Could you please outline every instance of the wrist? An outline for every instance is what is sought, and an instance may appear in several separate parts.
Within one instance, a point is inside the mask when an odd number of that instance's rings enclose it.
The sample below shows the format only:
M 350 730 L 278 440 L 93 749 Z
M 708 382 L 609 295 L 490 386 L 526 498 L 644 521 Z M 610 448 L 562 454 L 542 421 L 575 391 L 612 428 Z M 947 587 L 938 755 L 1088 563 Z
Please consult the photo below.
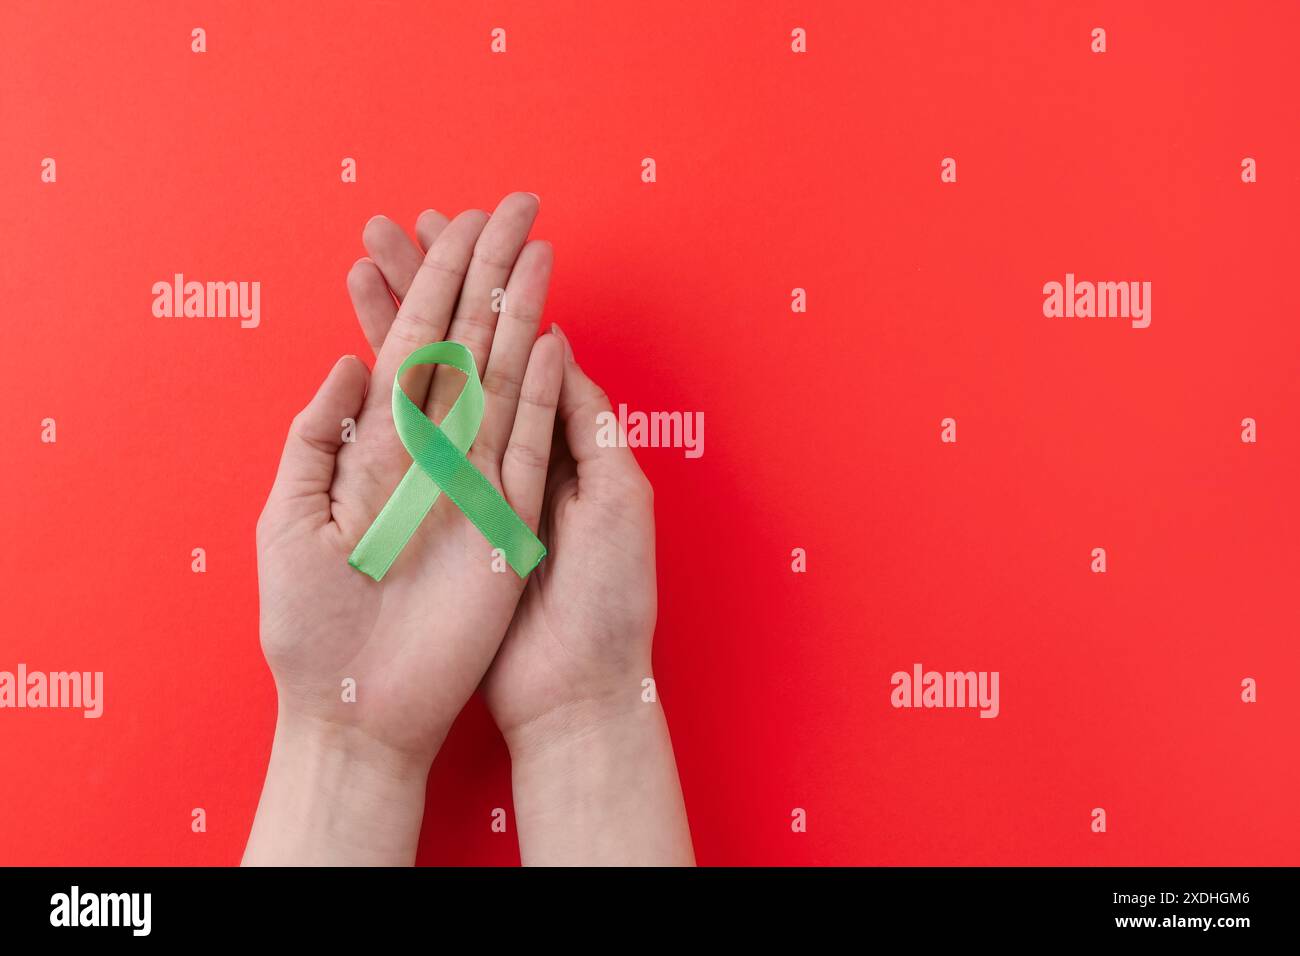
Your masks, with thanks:
M 694 860 L 667 724 L 660 704 L 633 697 L 631 705 L 589 701 L 560 708 L 534 721 L 508 739 L 521 858 L 525 865 L 691 865 Z
M 423 811 L 430 761 L 385 745 L 355 728 L 282 711 L 278 718 L 266 780 L 243 862 L 247 865 L 404 865 L 413 864 Z
M 657 703 L 643 701 L 636 686 L 630 682 L 624 684 L 621 691 L 561 703 L 512 727 L 499 726 L 514 763 L 543 757 L 549 752 L 559 752 L 586 743 L 599 746 L 615 735 L 643 725 L 645 729 L 662 722 L 662 711 Z

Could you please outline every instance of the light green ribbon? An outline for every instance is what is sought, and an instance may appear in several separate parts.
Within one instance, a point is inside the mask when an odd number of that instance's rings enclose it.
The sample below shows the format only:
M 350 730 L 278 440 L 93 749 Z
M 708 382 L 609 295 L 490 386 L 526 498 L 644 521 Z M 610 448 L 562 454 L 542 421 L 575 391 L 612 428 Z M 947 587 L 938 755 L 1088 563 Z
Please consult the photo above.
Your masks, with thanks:
M 473 354 L 461 343 L 446 341 L 423 346 L 410 354 L 397 371 L 393 385 L 392 408 L 396 431 L 414 462 L 348 559 L 351 566 L 381 581 L 442 492 L 446 494 L 507 561 L 520 578 L 525 578 L 547 553 L 544 546 L 487 479 L 465 457 L 481 425 L 484 409 L 484 395 Z M 468 377 L 464 387 L 441 425 L 433 423 L 400 387 L 400 376 L 413 366 L 444 363 L 461 371 Z

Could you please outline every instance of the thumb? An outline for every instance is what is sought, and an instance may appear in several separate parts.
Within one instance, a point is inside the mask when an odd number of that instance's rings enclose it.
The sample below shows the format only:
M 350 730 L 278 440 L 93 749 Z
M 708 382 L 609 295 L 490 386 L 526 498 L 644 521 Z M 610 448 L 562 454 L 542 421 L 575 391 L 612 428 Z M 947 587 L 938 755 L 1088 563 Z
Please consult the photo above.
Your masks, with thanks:
M 557 414 L 563 424 L 566 443 L 577 465 L 579 497 L 609 489 L 626 490 L 633 487 L 650 487 L 633 454 L 624 441 L 605 441 L 604 436 L 618 438 L 618 422 L 606 393 L 577 365 L 570 342 L 557 325 L 552 328 L 564 341 L 566 353 Z
M 348 355 L 335 364 L 312 400 L 293 420 L 283 451 L 275 482 L 268 500 L 268 511 L 273 506 L 292 519 L 314 518 L 321 526 L 330 520 L 330 492 L 337 453 L 343 443 L 344 419 L 355 419 L 359 415 L 369 382 L 369 371 L 357 356 Z

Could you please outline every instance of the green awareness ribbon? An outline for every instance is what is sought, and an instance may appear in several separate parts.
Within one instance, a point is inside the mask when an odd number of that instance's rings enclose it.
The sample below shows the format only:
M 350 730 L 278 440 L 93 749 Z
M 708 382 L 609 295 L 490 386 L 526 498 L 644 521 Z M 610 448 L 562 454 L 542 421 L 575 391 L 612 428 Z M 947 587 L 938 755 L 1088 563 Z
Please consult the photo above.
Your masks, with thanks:
M 520 578 L 525 578 L 545 556 L 546 548 L 466 455 L 481 425 L 484 409 L 484 394 L 473 354 L 461 343 L 445 341 L 421 347 L 407 356 L 394 377 L 392 402 L 393 420 L 399 437 L 414 462 L 350 556 L 348 564 L 378 581 L 382 579 L 441 494 L 445 494 L 504 557 Z M 448 365 L 466 374 L 466 383 L 441 425 L 433 423 L 399 386 L 402 374 L 416 365 Z

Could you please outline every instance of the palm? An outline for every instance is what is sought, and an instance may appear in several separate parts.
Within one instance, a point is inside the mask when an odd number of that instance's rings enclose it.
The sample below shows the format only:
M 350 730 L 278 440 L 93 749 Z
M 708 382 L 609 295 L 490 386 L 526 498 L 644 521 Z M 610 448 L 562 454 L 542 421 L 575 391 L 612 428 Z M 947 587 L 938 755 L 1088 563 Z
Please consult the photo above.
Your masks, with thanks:
M 454 713 L 473 691 L 508 624 L 523 585 L 514 573 L 493 573 L 488 544 L 450 502 L 440 500 L 383 581 L 377 583 L 346 564 L 359 533 L 334 524 L 294 542 L 286 560 L 265 562 L 263 635 L 268 660 L 293 699 L 305 700 L 312 715 L 325 719 L 344 718 L 370 735 L 402 751 L 419 752 L 437 735 L 448 712 Z M 344 681 L 354 680 L 355 695 L 344 695 Z
M 652 505 L 645 480 L 614 483 L 599 475 L 580 487 L 573 459 L 566 454 L 552 468 L 541 530 L 551 552 L 529 581 L 501 649 L 484 683 L 485 700 L 504 734 L 558 708 L 610 699 L 638 702 L 643 678 L 650 676 L 650 645 L 656 614 Z

